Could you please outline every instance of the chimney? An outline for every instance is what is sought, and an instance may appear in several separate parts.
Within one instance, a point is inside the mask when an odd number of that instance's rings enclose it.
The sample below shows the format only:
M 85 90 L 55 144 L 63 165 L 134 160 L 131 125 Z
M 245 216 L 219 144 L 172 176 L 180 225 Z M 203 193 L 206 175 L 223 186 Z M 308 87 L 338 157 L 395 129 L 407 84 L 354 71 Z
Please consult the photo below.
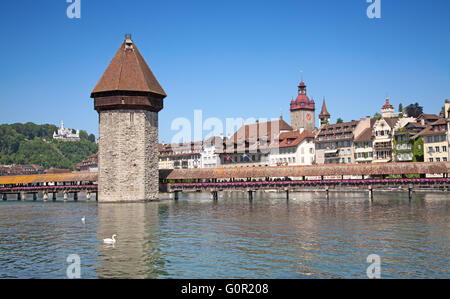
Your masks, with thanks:
M 133 49 L 133 43 L 132 39 L 131 34 L 126 34 L 125 37 L 125 48 L 126 50 L 130 50 Z

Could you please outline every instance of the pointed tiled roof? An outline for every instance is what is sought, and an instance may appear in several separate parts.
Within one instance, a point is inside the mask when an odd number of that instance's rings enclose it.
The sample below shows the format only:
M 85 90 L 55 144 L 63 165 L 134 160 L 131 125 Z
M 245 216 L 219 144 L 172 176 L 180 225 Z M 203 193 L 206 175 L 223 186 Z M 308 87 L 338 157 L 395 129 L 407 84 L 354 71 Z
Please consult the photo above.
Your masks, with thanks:
M 329 118 L 330 116 L 329 111 L 328 113 L 326 106 L 325 99 L 324 97 L 323 102 L 322 109 L 320 114 L 319 117 L 320 118 Z
M 117 52 L 100 80 L 92 92 L 91 97 L 95 97 L 96 94 L 101 93 L 115 91 L 129 91 L 155 94 L 166 98 L 166 94 L 163 89 L 147 64 L 130 36 L 127 36 Z

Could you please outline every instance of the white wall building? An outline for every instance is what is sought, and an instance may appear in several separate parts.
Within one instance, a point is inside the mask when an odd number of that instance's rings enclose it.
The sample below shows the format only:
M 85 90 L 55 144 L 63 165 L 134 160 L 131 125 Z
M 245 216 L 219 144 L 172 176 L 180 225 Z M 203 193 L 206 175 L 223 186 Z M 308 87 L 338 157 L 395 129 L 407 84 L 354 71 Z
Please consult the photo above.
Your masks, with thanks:
M 219 152 L 224 149 L 223 148 L 223 138 L 219 137 L 212 137 L 207 140 L 203 142 L 202 149 L 200 153 L 201 157 L 201 168 L 218 168 L 220 165 L 220 159 Z
M 64 128 L 64 123 L 65 122 L 61 121 L 61 128 L 58 129 L 58 132 L 54 132 L 53 137 L 53 139 L 65 141 L 79 141 L 80 139 L 79 134 L 79 130 L 77 130 L 75 134 L 72 131 L 72 129 Z
M 312 165 L 315 161 L 315 147 L 314 140 L 315 136 L 312 132 L 302 129 L 296 131 L 280 133 L 278 143 L 272 146 L 269 157 L 270 165 L 271 166 Z

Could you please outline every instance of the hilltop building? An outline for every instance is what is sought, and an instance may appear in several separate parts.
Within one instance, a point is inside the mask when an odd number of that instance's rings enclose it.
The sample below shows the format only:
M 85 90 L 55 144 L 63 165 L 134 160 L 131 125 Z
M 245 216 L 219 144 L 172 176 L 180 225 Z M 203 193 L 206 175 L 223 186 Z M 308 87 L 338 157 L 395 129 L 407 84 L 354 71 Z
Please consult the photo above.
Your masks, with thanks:
M 58 130 L 57 132 L 54 132 L 53 137 L 53 139 L 64 141 L 79 141 L 80 139 L 79 134 L 79 130 L 76 131 L 76 133 L 73 133 L 72 129 L 66 128 L 64 128 L 64 123 L 65 122 L 61 121 L 61 126 Z

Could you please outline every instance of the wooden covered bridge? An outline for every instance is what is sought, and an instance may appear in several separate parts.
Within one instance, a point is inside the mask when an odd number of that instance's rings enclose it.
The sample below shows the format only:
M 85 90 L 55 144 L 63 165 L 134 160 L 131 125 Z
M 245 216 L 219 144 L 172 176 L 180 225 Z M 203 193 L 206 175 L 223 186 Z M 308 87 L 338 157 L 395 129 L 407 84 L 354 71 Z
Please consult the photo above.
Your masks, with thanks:
M 17 196 L 17 200 L 25 200 L 27 194 L 32 194 L 33 200 L 37 200 L 40 195 L 44 201 L 49 199 L 49 194 L 51 194 L 53 200 L 56 200 L 58 193 L 63 195 L 64 201 L 71 197 L 75 200 L 78 200 L 78 192 L 86 192 L 86 198 L 90 199 L 94 194 L 96 199 L 98 174 L 93 172 L 73 172 L 75 173 L 53 174 L 30 175 L 18 176 L 6 176 L 0 177 L 0 194 L 3 200 L 8 200 L 8 195 Z
M 288 197 L 290 191 L 324 191 L 328 192 L 336 189 L 358 190 L 369 190 L 371 194 L 373 190 L 378 189 L 397 188 L 411 191 L 413 189 L 429 189 L 446 191 L 450 190 L 450 180 L 448 176 L 450 169 L 450 163 L 443 162 L 439 163 L 408 163 L 333 165 L 296 166 L 270 167 L 221 168 L 211 169 L 190 169 L 160 170 L 160 191 L 173 193 L 177 199 L 180 192 L 211 192 L 213 198 L 217 199 L 217 191 L 246 191 L 251 199 L 254 192 L 260 190 L 270 190 L 285 191 Z M 98 174 L 94 172 L 73 172 L 75 173 L 0 177 L 0 195 L 4 201 L 10 196 L 17 196 L 17 200 L 25 200 L 27 194 L 32 194 L 33 200 L 37 200 L 40 196 L 44 200 L 48 200 L 51 193 L 53 201 L 57 199 L 57 194 L 62 194 L 65 201 L 70 197 L 77 201 L 79 192 L 85 192 L 87 200 L 97 194 L 97 184 Z
M 217 191 L 246 191 L 251 199 L 253 194 L 256 190 L 272 190 L 285 191 L 288 198 L 291 191 L 324 191 L 328 194 L 332 190 L 368 190 L 372 197 L 374 189 L 383 189 L 396 188 L 407 191 L 411 194 L 413 189 L 429 189 L 445 191 L 450 190 L 450 182 L 448 175 L 450 168 L 450 163 L 400 163 L 378 164 L 352 164 L 270 167 L 225 168 L 209 169 L 196 169 L 164 170 L 160 171 L 160 177 L 162 190 L 175 194 L 176 199 L 179 192 L 211 192 L 213 198 L 217 199 Z

